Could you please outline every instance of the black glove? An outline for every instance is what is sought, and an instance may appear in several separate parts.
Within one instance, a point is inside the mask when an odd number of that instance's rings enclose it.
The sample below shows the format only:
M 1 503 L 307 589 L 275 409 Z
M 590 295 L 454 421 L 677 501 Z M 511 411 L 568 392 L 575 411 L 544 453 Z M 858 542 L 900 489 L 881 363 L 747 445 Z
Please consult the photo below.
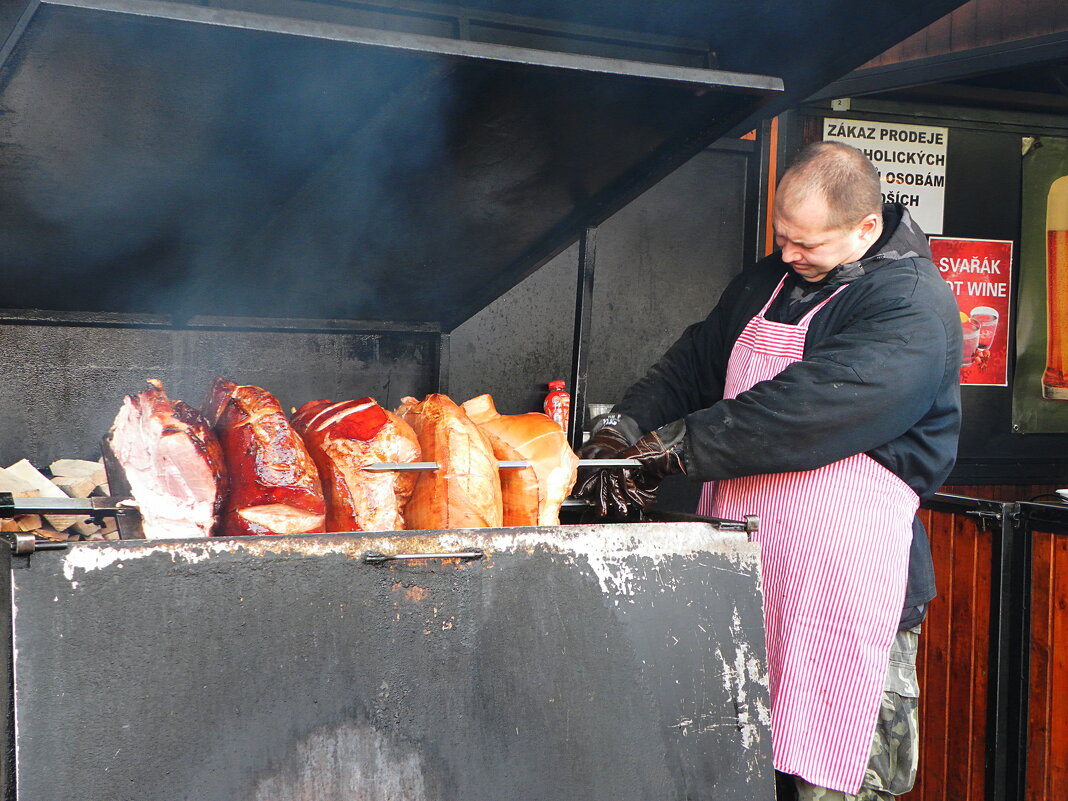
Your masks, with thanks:
M 636 421 L 632 418 L 623 414 L 610 413 L 596 418 L 592 421 L 590 438 L 581 447 L 578 452 L 580 459 L 612 458 L 621 451 L 631 446 L 641 438 L 642 432 Z
M 612 458 L 635 459 L 641 463 L 641 467 L 629 468 L 586 468 L 591 473 L 581 481 L 575 494 L 590 501 L 597 516 L 617 520 L 629 519 L 651 506 L 662 481 L 668 475 L 686 472 L 683 454 L 686 427 L 684 420 L 678 420 L 647 434 L 631 446 L 619 452 Z
M 591 428 L 591 436 L 578 452 L 579 458 L 587 460 L 612 458 L 638 441 L 643 433 L 635 420 L 627 415 L 612 413 L 594 418 Z M 609 498 L 604 494 L 606 487 L 603 480 L 606 472 L 604 468 L 587 468 L 579 468 L 576 484 L 572 494 L 576 497 L 584 498 L 592 503 L 596 517 L 602 518 L 609 514 Z

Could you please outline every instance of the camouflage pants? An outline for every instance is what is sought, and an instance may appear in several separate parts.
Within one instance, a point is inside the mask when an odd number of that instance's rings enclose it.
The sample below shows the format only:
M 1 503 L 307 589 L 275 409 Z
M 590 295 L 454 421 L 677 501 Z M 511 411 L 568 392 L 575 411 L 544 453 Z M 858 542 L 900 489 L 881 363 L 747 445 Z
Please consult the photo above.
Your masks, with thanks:
M 912 629 L 899 631 L 892 646 L 882 700 L 868 764 L 859 793 L 852 795 L 812 785 L 797 776 L 780 776 L 778 798 L 783 801 L 888 801 L 911 790 L 916 777 L 918 760 L 918 704 L 919 690 L 915 667 L 920 625 Z

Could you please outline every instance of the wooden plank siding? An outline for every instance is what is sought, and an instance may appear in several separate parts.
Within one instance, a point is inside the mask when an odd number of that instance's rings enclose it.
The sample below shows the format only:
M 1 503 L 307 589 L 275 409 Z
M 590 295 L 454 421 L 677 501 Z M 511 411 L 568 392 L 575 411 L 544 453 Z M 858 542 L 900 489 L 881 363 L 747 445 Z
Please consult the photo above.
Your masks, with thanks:
M 1033 540 L 1032 585 L 1032 626 L 1027 795 L 1028 801 L 1042 801 L 1068 798 L 1068 535 L 1037 532 Z
M 921 690 L 919 775 L 915 789 L 903 798 L 913 801 L 968 801 L 982 799 L 984 777 L 983 758 L 986 741 L 986 708 L 992 533 L 980 531 L 973 517 L 924 510 L 921 514 L 931 540 L 939 594 L 930 607 L 919 644 L 918 671 Z M 953 494 L 965 494 L 956 488 Z
M 955 53 L 981 47 L 1068 31 L 1068 3 L 1063 0 L 970 0 L 957 9 L 894 46 L 864 65 L 860 69 L 899 63 L 916 59 Z
M 920 641 L 918 671 L 921 690 L 919 775 L 914 790 L 901 798 L 910 801 L 985 801 L 985 763 L 988 678 L 990 651 L 991 560 L 993 555 L 994 533 L 981 530 L 973 517 L 921 509 L 921 516 L 930 536 L 939 594 L 931 604 Z M 1045 643 L 1049 655 L 1055 652 L 1047 644 L 1054 635 L 1061 638 L 1056 658 L 1044 659 L 1032 654 L 1032 693 L 1041 690 L 1043 695 L 1032 700 L 1032 750 L 1041 741 L 1045 750 L 1038 768 L 1033 761 L 1034 782 L 1046 781 L 1044 788 L 1029 796 L 1029 800 L 1068 798 L 1068 673 L 1068 550 L 1062 548 L 1059 554 L 1060 586 L 1051 593 L 1036 580 L 1035 616 L 1063 626 L 1055 632 L 1051 627 L 1035 641 Z M 942 488 L 945 493 L 1005 502 L 1025 500 L 1053 490 L 1051 486 L 958 486 Z M 1046 556 L 1047 583 L 1058 574 Z M 1049 611 L 1060 600 L 1059 616 Z M 1059 788 L 1059 793 L 1049 794 L 1046 787 Z M 1058 658 L 1060 674 L 1052 667 Z M 1061 547 L 1068 543 L 1068 537 L 1061 537 Z M 1038 595 L 1048 595 L 1040 604 Z M 1036 546 L 1036 572 L 1039 566 Z
M 1033 545 L 1032 578 L 1033 594 L 1032 611 L 1031 677 L 1030 688 L 1029 729 L 1028 799 L 1043 799 L 1048 797 L 1049 785 L 1048 777 L 1050 756 L 1049 741 L 1051 722 L 1051 673 L 1050 666 L 1052 621 L 1054 610 L 1050 603 L 1053 580 L 1053 535 L 1037 533 Z

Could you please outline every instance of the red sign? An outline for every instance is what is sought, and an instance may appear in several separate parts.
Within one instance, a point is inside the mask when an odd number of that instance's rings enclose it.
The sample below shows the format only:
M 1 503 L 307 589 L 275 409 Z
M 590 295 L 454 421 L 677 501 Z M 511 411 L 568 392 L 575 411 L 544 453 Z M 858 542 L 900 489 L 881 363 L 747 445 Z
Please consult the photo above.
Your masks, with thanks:
M 957 297 L 964 337 L 961 373 L 961 385 L 1007 386 L 1007 356 L 1012 258 L 1012 241 L 930 237 L 934 263 Z

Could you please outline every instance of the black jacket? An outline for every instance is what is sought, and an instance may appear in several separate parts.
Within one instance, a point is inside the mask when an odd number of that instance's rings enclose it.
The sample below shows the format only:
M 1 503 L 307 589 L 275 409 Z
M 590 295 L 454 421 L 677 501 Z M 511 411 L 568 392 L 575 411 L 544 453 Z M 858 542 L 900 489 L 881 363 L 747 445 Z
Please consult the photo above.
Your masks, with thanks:
M 706 320 L 690 326 L 646 376 L 629 389 L 614 410 L 634 417 L 645 432 L 682 417 L 686 418 L 685 460 L 689 477 L 701 481 L 813 469 L 862 452 L 901 478 L 922 498 L 934 493 L 947 477 L 955 461 L 960 422 L 959 374 L 963 336 L 955 297 L 931 261 L 927 240 L 901 205 L 884 208 L 884 235 L 859 262 L 838 267 L 815 286 L 801 279 L 774 253 L 733 279 Z M 767 316 L 777 322 L 796 323 L 806 311 L 845 282 L 851 284 L 810 321 L 803 359 L 731 400 L 722 399 L 727 362 L 737 336 L 766 302 L 785 272 L 788 279 Z M 916 520 L 905 607 L 923 605 L 934 596 L 934 578 L 926 532 Z

